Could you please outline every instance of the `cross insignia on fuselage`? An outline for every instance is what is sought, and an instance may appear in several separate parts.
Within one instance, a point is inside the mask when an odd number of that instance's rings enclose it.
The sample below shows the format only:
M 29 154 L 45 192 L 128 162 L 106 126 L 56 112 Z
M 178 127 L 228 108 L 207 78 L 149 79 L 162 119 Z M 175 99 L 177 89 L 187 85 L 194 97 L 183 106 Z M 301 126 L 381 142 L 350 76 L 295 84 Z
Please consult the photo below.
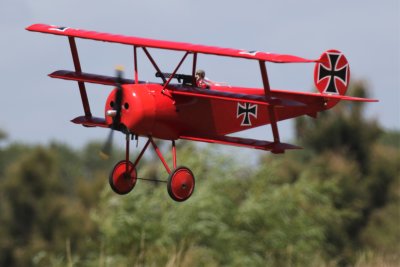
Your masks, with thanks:
M 238 117 L 243 116 L 241 124 L 241 126 L 251 126 L 252 124 L 250 118 L 250 116 L 257 118 L 257 104 L 243 103 L 245 104 L 238 103 L 237 108 L 237 118 L 240 118 Z
M 347 85 L 347 78 L 348 64 L 345 64 L 343 67 L 339 68 L 337 67 L 339 60 L 342 55 L 343 54 L 335 53 L 328 53 L 328 57 L 330 65 L 329 69 L 322 64 L 319 64 L 318 77 L 318 83 L 322 80 L 327 78 L 329 79 L 326 87 L 323 93 L 339 94 L 336 84 L 336 80 L 339 80 L 346 85 Z

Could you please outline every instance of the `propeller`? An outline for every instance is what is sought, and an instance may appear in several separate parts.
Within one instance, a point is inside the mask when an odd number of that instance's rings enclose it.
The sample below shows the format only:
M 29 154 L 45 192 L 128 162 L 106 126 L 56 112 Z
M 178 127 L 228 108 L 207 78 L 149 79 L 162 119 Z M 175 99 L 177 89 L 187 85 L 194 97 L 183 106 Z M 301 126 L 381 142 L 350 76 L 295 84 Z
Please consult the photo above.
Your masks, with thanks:
M 111 105 L 113 109 L 111 112 L 113 113 L 112 118 L 112 123 L 111 125 L 109 134 L 100 152 L 100 157 L 104 159 L 108 159 L 110 156 L 112 150 L 113 136 L 114 130 L 118 130 L 120 126 L 121 116 L 122 103 L 123 99 L 122 84 L 122 76 L 123 68 L 121 67 L 117 67 L 116 70 L 116 89 L 115 98 L 113 102 L 111 102 Z

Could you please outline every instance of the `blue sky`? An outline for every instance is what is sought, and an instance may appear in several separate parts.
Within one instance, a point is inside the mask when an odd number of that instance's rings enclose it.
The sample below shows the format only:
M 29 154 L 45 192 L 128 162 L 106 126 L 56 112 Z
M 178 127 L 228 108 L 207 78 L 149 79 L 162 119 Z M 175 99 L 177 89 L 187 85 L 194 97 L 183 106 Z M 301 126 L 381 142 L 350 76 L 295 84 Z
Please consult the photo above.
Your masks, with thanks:
M 48 78 L 47 74 L 59 69 L 73 69 L 67 38 L 28 32 L 23 29 L 32 23 L 44 23 L 127 35 L 253 50 L 292 54 L 308 58 L 317 58 L 323 51 L 334 48 L 343 51 L 350 63 L 352 80 L 364 79 L 371 90 L 371 97 L 379 99 L 379 103 L 368 103 L 367 116 L 376 119 L 385 128 L 400 129 L 400 39 L 400 9 L 398 0 L 376 1 L 320 1 L 314 0 L 294 1 L 228 1 L 224 0 L 182 1 L 175 0 L 165 1 L 148 0 L 144 1 L 101 1 L 1 0 L 0 5 L 1 49 L 0 68 L 2 79 L 0 106 L 0 127 L 9 134 L 9 140 L 28 143 L 45 143 L 54 140 L 78 147 L 92 140 L 103 140 L 108 133 L 103 129 L 87 129 L 73 124 L 68 121 L 83 113 L 76 83 Z M 132 49 L 126 46 L 83 40 L 77 40 L 83 70 L 87 72 L 112 75 L 116 65 L 125 65 L 126 76 L 132 75 Z M 244 60 L 207 56 L 200 56 L 199 63 L 211 79 L 236 85 L 261 87 L 261 81 L 257 62 Z M 302 91 L 310 91 L 313 86 L 313 64 L 267 64 L 272 88 Z M 88 92 L 94 115 L 103 116 L 104 102 L 111 88 L 89 85 Z M 153 51 L 164 70 L 171 70 L 179 60 L 181 54 L 176 52 Z M 140 79 L 156 81 L 152 67 L 141 54 L 140 69 Z M 248 138 L 271 139 L 270 129 L 261 128 L 245 133 Z M 292 121 L 279 123 L 283 140 L 288 141 L 293 138 Z

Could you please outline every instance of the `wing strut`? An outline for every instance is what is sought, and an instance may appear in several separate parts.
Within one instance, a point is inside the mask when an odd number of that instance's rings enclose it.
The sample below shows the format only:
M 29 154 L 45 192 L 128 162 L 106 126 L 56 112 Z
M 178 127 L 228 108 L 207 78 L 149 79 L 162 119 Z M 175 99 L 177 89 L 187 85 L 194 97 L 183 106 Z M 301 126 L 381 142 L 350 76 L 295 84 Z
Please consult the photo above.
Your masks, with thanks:
M 164 75 L 161 71 L 156 63 L 146 48 L 147 47 L 142 47 L 143 50 L 157 72 L 160 73 L 162 79 L 165 84 L 167 81 Z
M 137 56 L 137 46 L 134 46 L 134 75 L 135 83 L 137 84 L 139 83 L 138 72 Z
M 268 105 L 268 111 L 270 119 L 270 122 L 272 130 L 274 141 L 276 143 L 280 143 L 279 131 L 278 130 L 275 109 L 274 105 Z M 271 92 L 268 77 L 266 68 L 265 61 L 260 60 L 259 62 L 262 78 L 265 95 L 267 99 L 270 98 L 270 94 Z
M 85 114 L 85 117 L 92 117 L 92 116 L 88 99 L 84 82 L 78 80 L 78 84 L 82 102 Z M 80 63 L 77 49 L 74 37 L 68 37 L 72 56 L 75 69 L 76 73 L 82 73 L 81 67 Z
M 195 87 L 196 85 L 196 80 L 195 76 L 197 65 L 197 53 L 195 53 L 197 52 L 193 53 L 193 58 L 192 73 L 192 86 Z
M 173 72 L 170 76 L 166 83 L 164 85 L 162 90 L 163 94 L 166 88 L 169 84 L 171 80 L 172 80 L 176 73 L 177 72 L 184 61 L 189 53 L 190 52 L 186 52 L 185 54 Z

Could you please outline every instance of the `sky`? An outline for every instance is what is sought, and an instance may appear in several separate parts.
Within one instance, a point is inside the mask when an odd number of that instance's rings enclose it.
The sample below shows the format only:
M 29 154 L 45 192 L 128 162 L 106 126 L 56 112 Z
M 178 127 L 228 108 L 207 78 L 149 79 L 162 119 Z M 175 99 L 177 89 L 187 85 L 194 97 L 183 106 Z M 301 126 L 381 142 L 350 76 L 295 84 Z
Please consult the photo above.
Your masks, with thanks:
M 33 23 L 41 23 L 157 39 L 296 55 L 307 58 L 318 58 L 323 51 L 330 49 L 340 49 L 346 56 L 350 64 L 352 81 L 364 79 L 370 90 L 370 97 L 379 99 L 380 103 L 367 103 L 367 117 L 375 119 L 386 129 L 400 129 L 400 9 L 398 0 L 372 1 L 324 1 L 318 0 L 248 1 L 206 0 L 201 1 L 155 0 L 138 1 L 126 0 L 111 1 L 45 0 L 0 0 L 0 7 L 0 69 L 2 76 L 0 107 L 0 128 L 8 133 L 8 142 L 21 142 L 29 144 L 46 144 L 52 141 L 62 142 L 78 148 L 90 141 L 105 139 L 108 133 L 105 129 L 86 128 L 73 124 L 70 120 L 83 114 L 77 83 L 48 78 L 47 74 L 60 69 L 74 70 L 67 39 L 63 37 L 29 32 L 23 29 Z M 76 40 L 83 71 L 113 76 L 116 65 L 125 65 L 125 77 L 132 78 L 132 48 L 128 46 L 84 40 Z M 210 79 L 248 87 L 262 87 L 257 61 L 199 55 L 199 67 L 205 69 Z M 279 64 L 267 63 L 271 88 L 299 91 L 311 91 L 313 87 L 313 64 Z M 112 88 L 95 85 L 86 85 L 93 114 L 103 117 L 104 101 Z M 163 70 L 171 73 L 183 53 L 151 50 Z M 139 79 L 158 82 L 153 69 L 141 53 L 139 57 Z M 245 137 L 268 140 L 272 138 L 270 127 L 263 127 L 241 134 Z M 294 138 L 292 120 L 278 123 L 283 141 L 289 141 Z M 118 142 L 124 143 L 123 135 Z

